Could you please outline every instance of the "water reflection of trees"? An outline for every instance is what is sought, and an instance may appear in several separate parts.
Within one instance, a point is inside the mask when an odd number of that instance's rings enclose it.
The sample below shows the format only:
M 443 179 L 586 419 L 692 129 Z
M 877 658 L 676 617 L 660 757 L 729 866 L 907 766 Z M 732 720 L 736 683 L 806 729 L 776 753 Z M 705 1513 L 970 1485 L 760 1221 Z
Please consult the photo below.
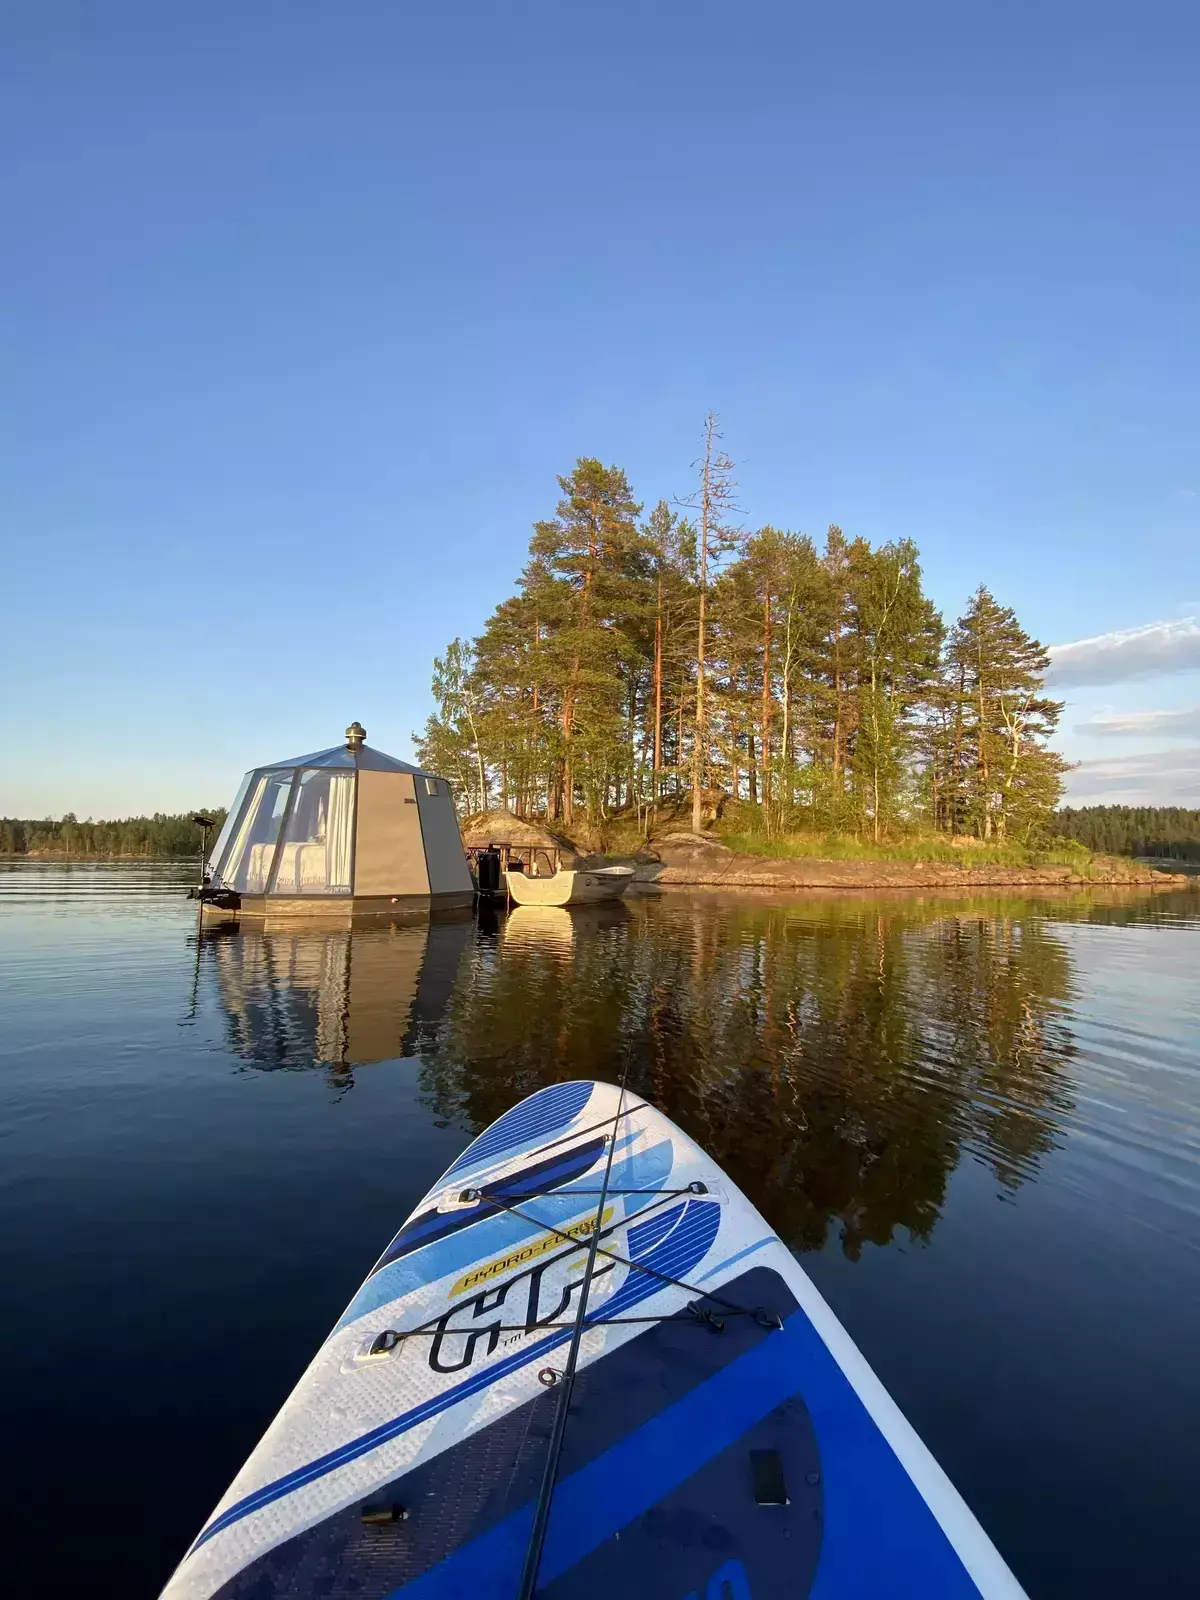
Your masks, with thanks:
M 1032 1177 L 1071 1108 L 1070 963 L 1065 943 L 1037 905 L 974 910 L 911 902 L 876 906 L 839 902 L 792 904 L 672 900 L 530 920 L 513 917 L 465 968 L 422 1063 L 423 1091 L 436 1114 L 476 1131 L 534 1088 L 566 1077 L 618 1078 L 627 1048 L 631 1053 L 630 1081 L 708 1148 L 796 1248 L 817 1248 L 834 1225 L 850 1257 L 866 1242 L 886 1243 L 899 1228 L 926 1239 L 938 1219 L 951 1173 L 966 1156 L 983 1163 L 1006 1189 Z
M 628 1053 L 631 1082 L 704 1144 L 795 1248 L 818 1248 L 833 1229 L 850 1257 L 903 1231 L 927 1239 L 940 1215 L 951 1174 L 966 1161 L 978 1162 L 1005 1191 L 1033 1178 L 1072 1109 L 1071 966 L 1062 920 L 1137 920 L 1136 907 L 1080 902 L 809 901 L 781 906 L 758 900 L 674 897 L 581 909 L 522 908 L 508 915 L 332 931 L 241 931 L 205 940 L 200 953 L 207 993 L 215 986 L 231 1051 L 256 1070 L 323 1067 L 344 1087 L 360 1064 L 418 1055 L 423 1099 L 434 1117 L 475 1133 L 537 1087 L 570 1077 L 619 1078 Z

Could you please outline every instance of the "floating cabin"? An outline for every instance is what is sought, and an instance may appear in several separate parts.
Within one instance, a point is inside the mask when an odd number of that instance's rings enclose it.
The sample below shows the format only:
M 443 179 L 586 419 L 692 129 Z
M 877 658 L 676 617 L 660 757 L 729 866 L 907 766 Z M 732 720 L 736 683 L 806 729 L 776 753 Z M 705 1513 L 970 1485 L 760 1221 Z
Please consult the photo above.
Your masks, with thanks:
M 365 730 L 356 722 L 347 729 L 345 744 L 247 772 L 210 858 L 208 879 L 201 896 L 205 916 L 263 918 L 346 923 L 356 917 L 471 904 L 473 889 L 448 781 L 367 746 Z

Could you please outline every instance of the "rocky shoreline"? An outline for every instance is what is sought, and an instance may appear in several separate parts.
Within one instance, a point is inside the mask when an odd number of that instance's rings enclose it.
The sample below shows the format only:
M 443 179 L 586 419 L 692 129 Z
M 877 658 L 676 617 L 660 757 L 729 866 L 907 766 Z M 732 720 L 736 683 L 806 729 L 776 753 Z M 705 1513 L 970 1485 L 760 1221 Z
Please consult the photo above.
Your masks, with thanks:
M 653 843 L 636 862 L 635 883 L 659 886 L 798 889 L 954 888 L 1040 886 L 1069 887 L 1111 886 L 1181 888 L 1197 881 L 1187 874 L 1173 873 L 1114 858 L 1095 858 L 1092 872 L 1085 876 L 1066 866 L 1021 867 L 961 866 L 953 862 L 912 862 L 868 860 L 825 861 L 809 858 L 772 858 L 737 853 L 714 837 L 675 833 Z

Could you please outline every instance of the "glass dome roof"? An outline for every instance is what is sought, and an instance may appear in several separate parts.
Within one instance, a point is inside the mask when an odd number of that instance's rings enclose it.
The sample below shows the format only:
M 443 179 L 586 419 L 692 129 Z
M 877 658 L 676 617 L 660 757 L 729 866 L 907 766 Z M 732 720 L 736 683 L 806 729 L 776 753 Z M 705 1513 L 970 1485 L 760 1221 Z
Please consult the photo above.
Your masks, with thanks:
M 398 772 L 424 776 L 424 770 L 363 744 L 356 749 L 341 744 L 325 750 L 261 766 L 255 771 L 279 771 L 287 769 L 308 768 L 328 769 L 332 768 Z

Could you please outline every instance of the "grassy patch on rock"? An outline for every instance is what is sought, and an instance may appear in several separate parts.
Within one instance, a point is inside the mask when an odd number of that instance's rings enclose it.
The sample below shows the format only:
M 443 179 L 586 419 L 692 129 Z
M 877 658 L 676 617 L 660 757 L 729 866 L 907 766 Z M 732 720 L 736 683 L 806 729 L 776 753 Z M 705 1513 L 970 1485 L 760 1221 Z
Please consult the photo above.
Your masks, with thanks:
M 889 861 L 917 864 L 934 862 L 957 865 L 964 868 L 991 867 L 1011 868 L 1065 866 L 1085 877 L 1096 860 L 1088 849 L 1068 841 L 1058 841 L 1046 848 L 1035 849 L 1013 842 L 986 843 L 981 841 L 954 843 L 944 835 L 910 837 L 900 840 L 876 842 L 848 834 L 813 832 L 793 832 L 771 837 L 761 833 L 721 832 L 721 841 L 740 854 L 785 859 Z

